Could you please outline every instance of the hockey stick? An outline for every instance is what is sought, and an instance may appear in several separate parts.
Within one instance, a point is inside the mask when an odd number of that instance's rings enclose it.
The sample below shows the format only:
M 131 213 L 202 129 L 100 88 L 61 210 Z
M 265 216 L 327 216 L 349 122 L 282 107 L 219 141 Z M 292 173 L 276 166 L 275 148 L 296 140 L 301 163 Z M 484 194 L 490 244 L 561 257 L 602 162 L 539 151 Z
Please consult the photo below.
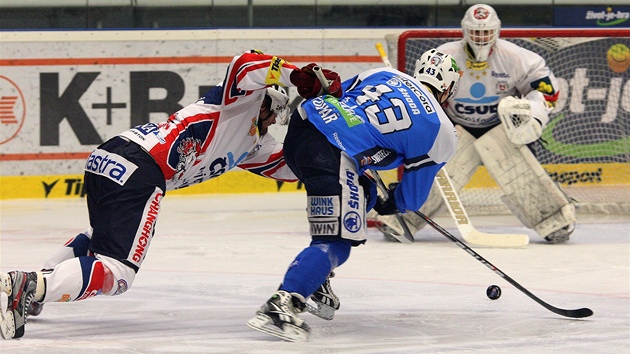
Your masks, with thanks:
M 523 247 L 529 243 L 529 237 L 525 234 L 493 234 L 481 232 L 475 228 L 470 220 L 458 194 L 453 186 L 452 181 L 443 168 L 437 174 L 435 182 L 446 205 L 463 239 L 467 242 L 474 245 L 488 247 L 506 248 Z M 381 57 L 383 63 L 388 67 L 392 66 L 382 45 L 379 41 L 375 46 Z
M 593 312 L 590 308 L 570 309 L 563 309 L 553 306 L 539 298 L 510 277 L 468 246 L 462 242 L 428 217 L 417 210 L 415 213 L 442 235 L 446 237 L 487 267 L 523 293 L 550 311 L 563 316 L 573 318 L 582 318 L 592 316 Z M 387 192 L 386 188 L 382 181 L 379 177 L 375 177 L 378 187 Z M 377 171 L 372 171 L 374 176 L 378 176 Z
M 592 316 L 593 312 L 590 308 L 570 309 L 563 309 L 553 306 L 537 297 L 513 279 L 499 269 L 476 252 L 447 231 L 431 219 L 420 212 L 414 212 L 440 233 L 456 244 L 462 249 L 472 256 L 502 278 L 529 297 L 550 311 L 563 316 L 573 318 L 582 318 Z
M 403 237 L 395 233 L 388 233 L 392 236 L 402 243 L 410 243 L 414 242 L 413 236 L 408 226 L 401 213 L 396 213 L 395 216 L 397 220 L 403 229 L 404 232 Z M 371 175 L 375 180 L 379 189 L 380 189 L 384 196 L 388 195 L 387 189 L 378 172 L 374 170 L 370 170 Z
M 388 58 L 386 51 L 384 49 L 383 45 L 379 42 L 378 41 L 375 45 L 375 46 L 377 50 L 378 51 L 383 63 L 388 67 L 393 67 L 389 59 Z
M 414 241 L 413 235 L 411 233 L 408 226 L 400 213 L 396 213 L 396 217 L 404 231 L 404 235 L 399 235 L 395 233 L 391 233 L 392 237 L 396 238 L 399 242 L 404 243 L 413 243 Z M 315 66 L 312 70 L 322 85 L 323 88 L 327 93 L 330 85 L 323 72 L 319 66 Z M 387 189 L 383 187 L 385 186 L 380 177 L 375 171 L 371 171 L 374 177 L 377 181 L 377 186 L 382 186 L 381 190 L 386 197 L 387 194 Z
M 475 245 L 489 247 L 505 247 L 505 248 L 526 246 L 529 242 L 529 236 L 525 234 L 492 234 L 479 231 L 473 226 L 463 205 L 449 177 L 444 168 L 441 168 L 438 172 L 434 181 L 438 188 L 451 216 L 455 222 L 458 230 L 466 242 Z

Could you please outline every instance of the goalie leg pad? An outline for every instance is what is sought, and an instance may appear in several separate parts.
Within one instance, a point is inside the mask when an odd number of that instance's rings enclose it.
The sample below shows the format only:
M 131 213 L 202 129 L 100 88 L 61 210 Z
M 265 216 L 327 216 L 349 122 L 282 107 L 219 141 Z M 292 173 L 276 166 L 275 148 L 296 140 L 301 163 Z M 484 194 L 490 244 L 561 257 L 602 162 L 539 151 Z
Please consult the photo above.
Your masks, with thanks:
M 456 124 L 458 139 L 458 143 L 456 151 L 453 157 L 445 166 L 446 171 L 453 182 L 453 186 L 458 194 L 465 185 L 466 185 L 481 163 L 481 159 L 474 147 L 475 138 L 462 127 Z M 429 217 L 433 216 L 445 208 L 438 186 L 435 183 L 431 189 L 427 200 L 420 209 L 420 212 Z M 382 230 L 384 232 L 395 232 L 401 235 L 404 233 L 395 216 L 396 215 L 381 216 L 379 215 L 375 218 L 391 230 Z M 403 217 L 407 223 L 412 234 L 414 234 L 425 226 L 426 222 L 420 217 L 414 213 L 404 213 Z
M 505 195 L 502 199 L 519 220 L 528 228 L 532 228 L 543 238 L 555 231 L 569 226 L 575 223 L 575 210 L 569 199 L 547 174 L 527 146 L 517 146 L 509 140 L 505 132 L 501 126 L 497 126 L 475 141 L 475 147 L 488 171 Z

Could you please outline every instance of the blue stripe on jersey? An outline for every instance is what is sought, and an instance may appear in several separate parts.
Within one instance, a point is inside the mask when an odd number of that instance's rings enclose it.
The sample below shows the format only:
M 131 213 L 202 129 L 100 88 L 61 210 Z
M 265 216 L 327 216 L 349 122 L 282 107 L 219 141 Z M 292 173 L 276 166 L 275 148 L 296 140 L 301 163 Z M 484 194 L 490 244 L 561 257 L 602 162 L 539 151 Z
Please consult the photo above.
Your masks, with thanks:
M 264 175 L 264 172 L 271 170 L 273 170 L 279 164 L 284 162 L 284 159 L 273 161 L 267 164 L 258 167 L 252 168 L 247 168 L 246 170 L 255 174 L 266 177 L 268 177 Z
M 207 104 L 211 104 L 220 105 L 221 103 L 222 98 L 223 94 L 223 87 L 221 86 L 215 86 L 207 92 L 206 93 L 202 98 L 204 103 Z

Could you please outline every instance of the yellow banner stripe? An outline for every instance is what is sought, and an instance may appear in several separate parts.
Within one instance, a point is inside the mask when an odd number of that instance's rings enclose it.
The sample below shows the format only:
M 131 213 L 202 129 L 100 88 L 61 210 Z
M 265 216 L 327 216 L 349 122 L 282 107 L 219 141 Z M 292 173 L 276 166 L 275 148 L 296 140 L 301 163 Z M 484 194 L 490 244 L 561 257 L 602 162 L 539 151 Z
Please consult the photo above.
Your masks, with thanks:
M 83 186 L 83 174 L 79 175 L 25 176 L 0 176 L 0 199 L 37 198 L 73 198 L 82 196 Z M 281 183 L 241 170 L 236 170 L 214 179 L 181 190 L 169 191 L 168 195 L 206 194 L 227 193 L 251 193 L 290 192 L 303 190 L 302 183 Z M 543 166 L 552 177 L 564 185 L 591 186 L 604 185 L 630 185 L 630 164 L 624 163 L 609 163 L 607 164 L 581 164 L 577 165 L 569 164 L 547 165 Z M 483 188 L 496 187 L 496 185 L 482 165 L 465 188 Z M 397 170 L 381 171 L 381 175 L 386 183 L 394 182 L 397 178 Z

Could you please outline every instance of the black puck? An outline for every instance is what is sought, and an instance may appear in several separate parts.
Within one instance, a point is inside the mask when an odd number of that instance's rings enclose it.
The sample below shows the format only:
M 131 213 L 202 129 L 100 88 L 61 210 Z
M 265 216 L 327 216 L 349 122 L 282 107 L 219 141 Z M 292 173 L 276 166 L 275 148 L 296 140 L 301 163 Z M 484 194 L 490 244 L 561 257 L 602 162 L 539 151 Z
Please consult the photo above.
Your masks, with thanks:
M 500 298 L 501 294 L 501 289 L 499 286 L 495 285 L 490 285 L 487 289 L 486 293 L 488 298 L 492 300 L 495 300 Z

